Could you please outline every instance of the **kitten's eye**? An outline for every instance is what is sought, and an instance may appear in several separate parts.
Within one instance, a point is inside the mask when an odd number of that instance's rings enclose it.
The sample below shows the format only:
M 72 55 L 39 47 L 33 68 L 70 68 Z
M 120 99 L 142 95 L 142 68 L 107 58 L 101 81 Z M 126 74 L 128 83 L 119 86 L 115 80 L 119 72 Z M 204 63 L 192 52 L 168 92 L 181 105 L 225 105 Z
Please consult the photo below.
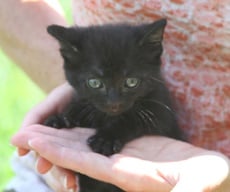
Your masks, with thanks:
M 102 81 L 99 79 L 95 79 L 97 78 L 93 79 L 89 79 L 87 84 L 88 84 L 89 87 L 95 89 L 101 88 L 103 85 Z
M 125 86 L 129 88 L 134 88 L 138 86 L 140 82 L 141 81 L 137 78 L 127 78 L 125 81 Z

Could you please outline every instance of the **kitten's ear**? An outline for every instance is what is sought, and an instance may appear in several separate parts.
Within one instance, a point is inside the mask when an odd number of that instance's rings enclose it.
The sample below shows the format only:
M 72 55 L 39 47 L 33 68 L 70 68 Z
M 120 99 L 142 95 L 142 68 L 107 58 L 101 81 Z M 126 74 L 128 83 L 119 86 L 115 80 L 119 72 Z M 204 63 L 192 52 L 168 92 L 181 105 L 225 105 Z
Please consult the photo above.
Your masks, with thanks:
M 47 27 L 47 32 L 58 40 L 61 41 L 63 41 L 65 38 L 65 32 L 68 28 L 62 26 L 56 25 L 51 25 Z
M 69 30 L 71 29 L 62 26 L 56 25 L 51 25 L 47 27 L 47 32 L 52 36 L 58 40 L 60 44 L 62 49 L 66 49 L 74 51 L 74 52 L 78 52 L 78 50 L 76 46 L 72 45 L 69 39 L 68 38 L 68 30 Z
M 140 39 L 139 45 L 150 44 L 161 43 L 163 39 L 164 30 L 167 23 L 167 21 L 166 19 L 162 19 L 153 23 L 146 25 L 144 30 L 145 30 L 144 38 L 143 36 L 141 40 Z

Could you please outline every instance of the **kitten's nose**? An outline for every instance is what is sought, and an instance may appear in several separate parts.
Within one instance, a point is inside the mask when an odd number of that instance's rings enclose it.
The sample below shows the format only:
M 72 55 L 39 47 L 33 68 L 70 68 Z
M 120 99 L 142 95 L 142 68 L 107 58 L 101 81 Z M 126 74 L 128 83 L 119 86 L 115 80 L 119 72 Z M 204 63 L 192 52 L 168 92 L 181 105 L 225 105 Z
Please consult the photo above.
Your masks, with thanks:
M 113 103 L 109 104 L 109 109 L 110 111 L 115 113 L 120 111 L 122 107 L 122 104 L 119 102 L 115 102 L 117 103 Z

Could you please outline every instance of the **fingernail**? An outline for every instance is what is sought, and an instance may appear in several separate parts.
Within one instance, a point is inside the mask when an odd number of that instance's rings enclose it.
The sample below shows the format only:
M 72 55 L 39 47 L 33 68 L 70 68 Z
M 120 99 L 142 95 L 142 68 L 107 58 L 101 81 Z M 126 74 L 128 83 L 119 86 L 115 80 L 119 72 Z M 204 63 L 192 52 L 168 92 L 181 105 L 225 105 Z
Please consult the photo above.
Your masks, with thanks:
M 68 183 L 68 179 L 66 175 L 63 180 L 64 188 L 67 189 L 68 192 L 75 192 L 77 191 L 73 188 L 71 188 L 69 189 L 68 185 L 67 181 Z
M 17 148 L 17 152 L 18 156 L 23 156 L 27 154 L 28 152 L 28 150 L 20 148 Z
M 75 192 L 75 190 L 73 189 L 69 189 L 68 192 Z

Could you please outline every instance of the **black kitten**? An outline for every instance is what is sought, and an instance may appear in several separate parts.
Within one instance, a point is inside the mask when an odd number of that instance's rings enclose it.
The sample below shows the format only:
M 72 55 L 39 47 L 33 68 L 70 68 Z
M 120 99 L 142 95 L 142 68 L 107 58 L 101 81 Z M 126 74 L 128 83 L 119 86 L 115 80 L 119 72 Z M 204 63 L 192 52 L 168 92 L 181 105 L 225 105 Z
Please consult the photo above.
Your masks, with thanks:
M 135 138 L 145 135 L 162 135 L 178 139 L 181 137 L 173 110 L 172 111 L 168 91 L 165 86 L 160 72 L 163 34 L 166 23 L 166 19 L 162 19 L 153 23 L 136 26 L 132 26 L 124 24 L 83 27 L 75 27 L 67 28 L 60 26 L 53 25 L 48 27 L 48 32 L 59 41 L 61 54 L 64 59 L 64 70 L 68 81 L 76 91 L 76 96 L 73 101 L 62 114 L 58 114 L 49 118 L 45 124 L 58 128 L 66 127 L 70 128 L 78 126 L 96 129 L 96 134 L 88 139 L 88 143 L 93 151 L 109 156 L 120 151 L 125 143 Z M 94 180 L 80 174 L 80 180 L 81 192 L 97 191 L 103 192 L 122 191 L 114 186 Z

